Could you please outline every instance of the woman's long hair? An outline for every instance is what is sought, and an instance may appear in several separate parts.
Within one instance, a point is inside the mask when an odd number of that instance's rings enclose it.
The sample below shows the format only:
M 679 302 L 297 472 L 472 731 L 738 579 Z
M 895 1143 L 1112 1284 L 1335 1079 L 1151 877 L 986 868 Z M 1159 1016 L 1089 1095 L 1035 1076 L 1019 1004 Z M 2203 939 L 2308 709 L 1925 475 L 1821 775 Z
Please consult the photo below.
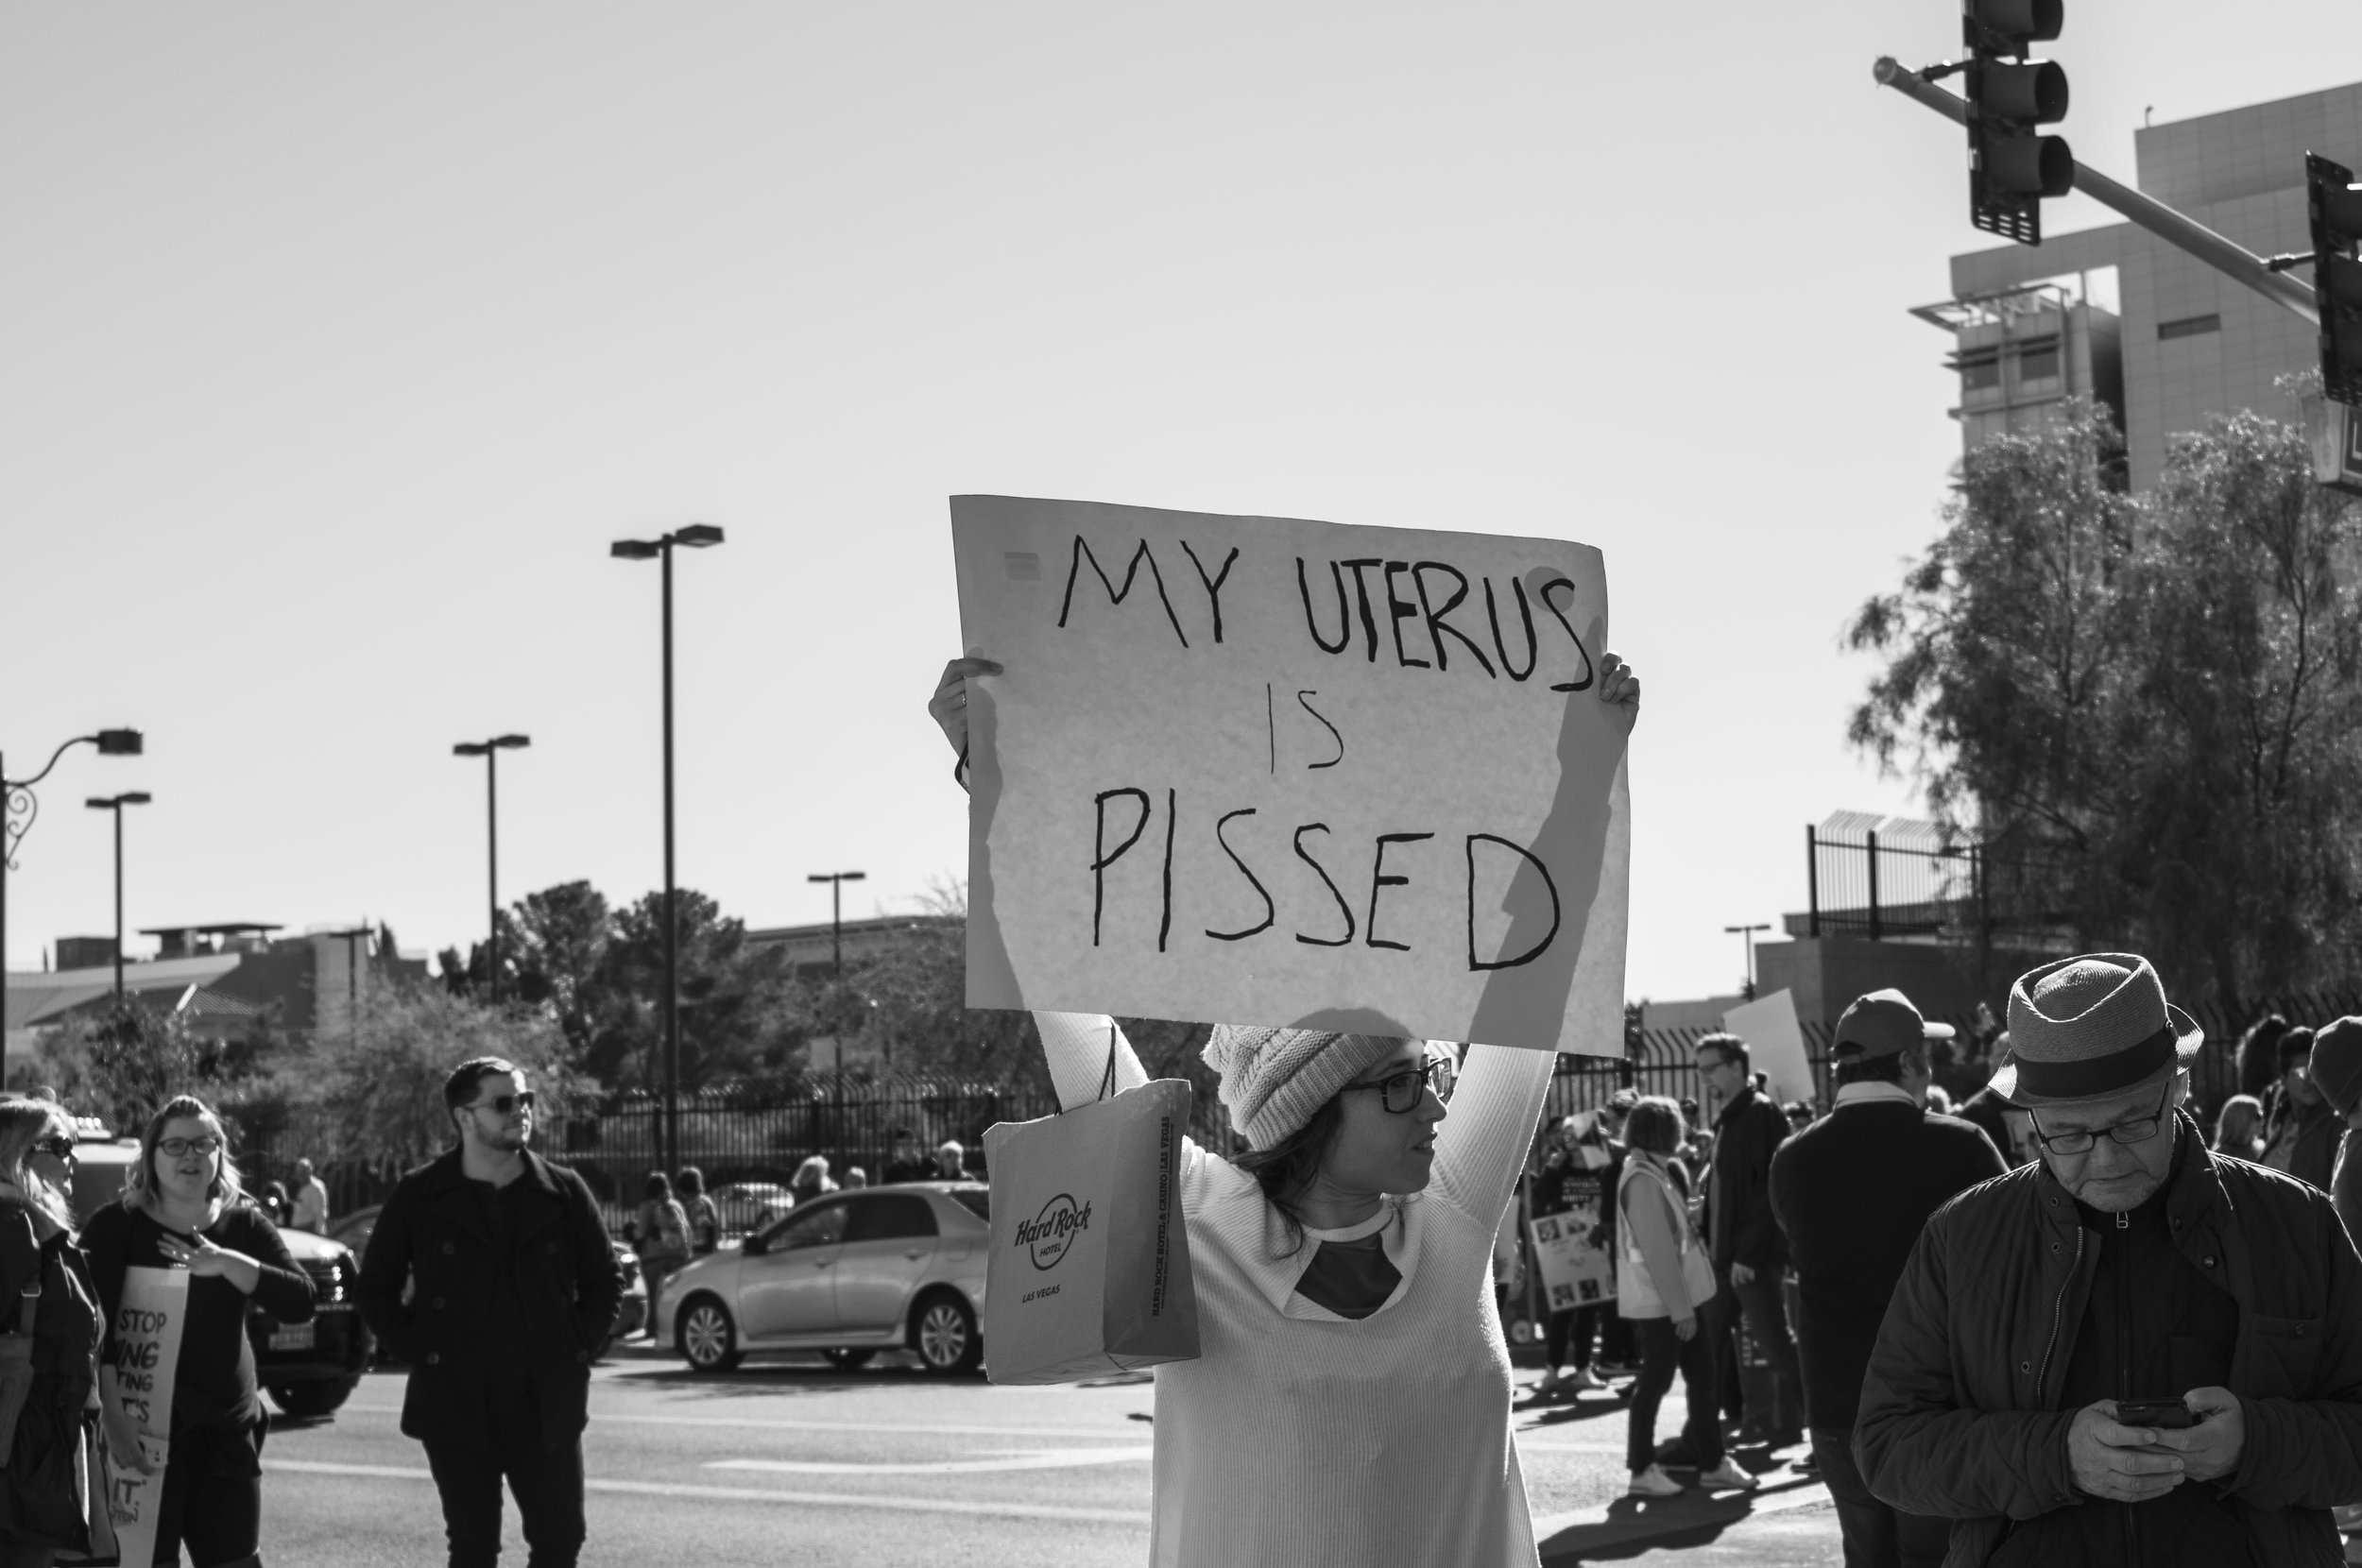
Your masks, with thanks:
M 20 1095 L 0 1096 L 0 1181 L 12 1185 L 24 1202 L 70 1231 L 75 1227 L 67 1195 L 33 1170 L 31 1161 L 33 1144 L 51 1134 L 74 1135 L 74 1124 L 62 1107 L 52 1101 Z
M 1313 1184 L 1342 1127 L 1343 1116 L 1342 1091 L 1322 1104 L 1300 1128 L 1268 1149 L 1248 1150 L 1233 1156 L 1232 1164 L 1255 1178 L 1266 1198 L 1283 1218 L 1292 1241 L 1283 1256 L 1292 1256 L 1304 1246 L 1304 1225 L 1298 1204 Z
M 166 1126 L 175 1119 L 193 1119 L 200 1122 L 218 1142 L 214 1175 L 207 1189 L 216 1219 L 221 1212 L 246 1202 L 248 1197 L 231 1152 L 225 1124 L 214 1109 L 195 1096 L 183 1095 L 173 1098 L 150 1118 L 142 1136 L 140 1159 L 127 1173 L 121 1202 L 128 1209 L 146 1208 L 153 1216 L 163 1201 L 161 1181 L 154 1165 Z
M 2215 1151 L 2230 1153 L 2241 1159 L 2252 1158 L 2255 1143 L 2264 1132 L 2264 1113 L 2262 1103 L 2253 1096 L 2239 1094 L 2226 1100 L 2217 1115 L 2211 1147 Z

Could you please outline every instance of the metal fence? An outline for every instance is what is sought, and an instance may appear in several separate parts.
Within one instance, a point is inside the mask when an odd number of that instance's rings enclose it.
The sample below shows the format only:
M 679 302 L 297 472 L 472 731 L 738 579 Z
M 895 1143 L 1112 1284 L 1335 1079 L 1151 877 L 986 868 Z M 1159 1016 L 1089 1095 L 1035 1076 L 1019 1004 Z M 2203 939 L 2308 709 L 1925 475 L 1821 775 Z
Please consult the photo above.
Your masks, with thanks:
M 1031 1120 L 1056 1111 L 1055 1095 L 1028 1082 L 972 1082 L 897 1078 L 866 1082 L 789 1081 L 739 1084 L 683 1097 L 678 1116 L 683 1164 L 699 1167 L 709 1189 L 736 1183 L 789 1184 L 807 1157 L 823 1155 L 839 1182 L 850 1167 L 861 1167 L 873 1183 L 881 1179 L 898 1130 L 908 1131 L 928 1157 L 946 1140 L 963 1144 L 969 1172 L 984 1175 L 983 1133 L 996 1122 Z M 615 1097 L 586 1114 L 551 1118 L 536 1129 L 537 1150 L 581 1173 L 612 1219 L 639 1202 L 646 1174 L 661 1167 L 658 1156 L 662 1101 L 637 1091 Z M 295 1157 L 309 1153 L 330 1193 L 332 1213 L 343 1214 L 382 1202 L 404 1169 L 402 1163 L 322 1159 L 320 1151 L 285 1147 L 286 1139 L 262 1130 L 247 1136 L 241 1161 L 252 1182 L 289 1178 Z M 1202 1094 L 1193 1108 L 1191 1133 L 1211 1148 L 1230 1148 L 1227 1116 L 1219 1102 Z
M 1963 911 L 1973 910 L 1977 902 L 1977 845 L 1947 841 L 1935 824 L 1841 811 L 1821 826 L 1807 825 L 1808 913 L 1804 936 L 1852 936 L 1875 941 L 1934 934 L 1960 924 Z

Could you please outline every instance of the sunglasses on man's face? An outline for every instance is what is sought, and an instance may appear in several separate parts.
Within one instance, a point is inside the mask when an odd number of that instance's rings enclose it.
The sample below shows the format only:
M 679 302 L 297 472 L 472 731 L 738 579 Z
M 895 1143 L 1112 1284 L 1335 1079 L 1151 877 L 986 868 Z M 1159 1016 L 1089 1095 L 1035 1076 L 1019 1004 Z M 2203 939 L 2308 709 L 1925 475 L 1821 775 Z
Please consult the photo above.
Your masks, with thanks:
M 522 1091 L 512 1095 L 494 1096 L 472 1103 L 466 1108 L 472 1110 L 490 1109 L 498 1116 L 506 1116 L 519 1110 L 531 1111 L 536 1103 L 536 1097 L 533 1091 Z
M 61 1161 L 71 1161 L 77 1158 L 77 1141 L 70 1135 L 60 1134 L 42 1138 L 32 1145 L 33 1152 L 45 1154 Z

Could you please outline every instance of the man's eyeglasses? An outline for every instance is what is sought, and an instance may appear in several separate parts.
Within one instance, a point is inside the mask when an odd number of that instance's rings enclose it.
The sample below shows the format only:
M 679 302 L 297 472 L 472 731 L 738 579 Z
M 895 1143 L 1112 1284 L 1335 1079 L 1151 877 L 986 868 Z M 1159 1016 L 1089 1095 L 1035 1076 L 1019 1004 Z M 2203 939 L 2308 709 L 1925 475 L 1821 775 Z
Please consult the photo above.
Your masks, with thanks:
M 59 1134 L 39 1139 L 31 1146 L 34 1152 L 45 1154 L 61 1161 L 74 1161 L 77 1157 L 77 1142 L 71 1135 Z
M 1382 1079 L 1347 1084 L 1349 1089 L 1375 1089 L 1381 1093 L 1383 1109 L 1390 1114 L 1408 1114 L 1419 1104 L 1426 1090 L 1431 1087 L 1440 1101 L 1449 1101 L 1456 1077 L 1456 1068 L 1448 1059 L 1435 1057 L 1417 1068 L 1401 1069 Z
M 179 1159 L 192 1153 L 210 1156 L 219 1151 L 223 1147 L 221 1139 L 209 1135 L 195 1137 L 176 1137 L 162 1139 L 156 1147 L 168 1158 Z
M 491 1109 L 496 1115 L 505 1116 L 518 1110 L 531 1111 L 536 1103 L 536 1094 L 531 1091 L 522 1091 L 515 1094 L 495 1096 L 470 1104 L 467 1108 L 472 1110 Z
M 2167 1115 L 2167 1104 L 2162 1099 L 2158 1111 L 2148 1116 L 2129 1119 L 2099 1130 L 2074 1129 L 2052 1134 L 2044 1133 L 2037 1119 L 2028 1116 L 2033 1136 L 2048 1152 L 2063 1155 L 2090 1151 L 2102 1133 L 2123 1146 L 2147 1142 L 2156 1136 Z M 2170 1099 L 2171 1086 L 2166 1090 L 2166 1099 Z

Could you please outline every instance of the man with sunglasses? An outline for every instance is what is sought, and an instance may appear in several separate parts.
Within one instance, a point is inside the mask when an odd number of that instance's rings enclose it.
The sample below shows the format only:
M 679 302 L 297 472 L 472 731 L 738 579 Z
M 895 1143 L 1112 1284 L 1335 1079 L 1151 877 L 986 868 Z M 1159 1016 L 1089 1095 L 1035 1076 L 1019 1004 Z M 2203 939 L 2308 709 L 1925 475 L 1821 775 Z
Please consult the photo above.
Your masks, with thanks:
M 2362 1497 L 2362 1265 L 2326 1194 L 2253 1164 L 2213 1156 L 2183 1106 L 2202 1031 L 2166 998 L 2156 970 L 2137 955 L 2103 954 L 2059 960 L 2020 978 L 2009 1000 L 2012 1058 L 1993 1080 L 1999 1097 L 2028 1114 L 2039 1160 L 1965 1192 L 1932 1217 L 1906 1268 L 1871 1357 L 1856 1425 L 1855 1456 L 1873 1493 L 1894 1508 L 1952 1520 L 1949 1560 L 1996 1564 L 2334 1564 L 2343 1559 L 2330 1507 Z
M 536 1100 L 521 1068 L 488 1056 L 463 1063 L 447 1079 L 444 1099 L 459 1142 L 449 1153 L 403 1177 L 385 1204 L 364 1259 L 358 1299 L 374 1331 L 410 1368 L 401 1430 L 424 1443 L 444 1510 L 452 1568 L 490 1568 L 500 1553 L 503 1478 L 515 1494 L 533 1568 L 573 1568 L 585 1536 L 582 1450 L 590 1363 L 616 1321 L 623 1282 L 597 1206 L 581 1176 L 530 1151 Z

